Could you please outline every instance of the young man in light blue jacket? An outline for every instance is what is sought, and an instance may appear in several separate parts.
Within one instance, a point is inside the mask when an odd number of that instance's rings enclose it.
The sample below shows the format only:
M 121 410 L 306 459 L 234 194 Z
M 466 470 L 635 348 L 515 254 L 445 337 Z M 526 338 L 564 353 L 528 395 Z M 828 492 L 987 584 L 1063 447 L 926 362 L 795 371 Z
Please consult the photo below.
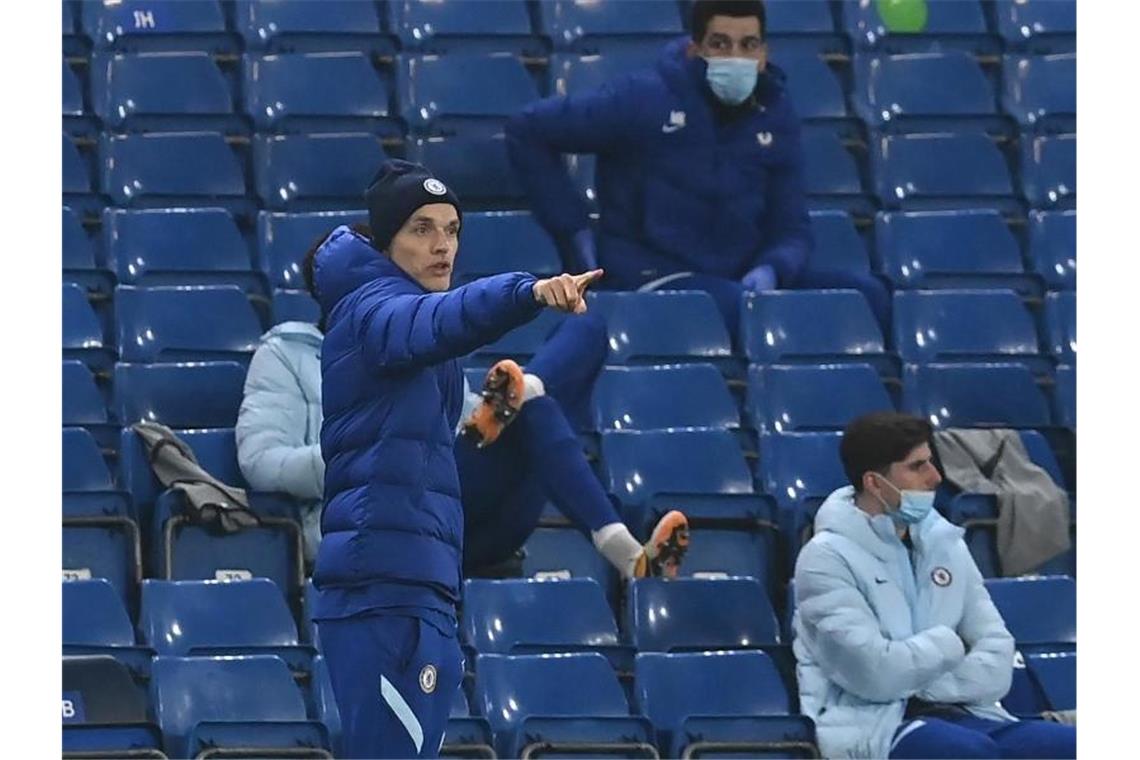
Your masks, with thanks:
M 870 414 L 852 421 L 845 429 L 839 453 L 850 484 L 830 494 L 815 517 L 815 535 L 801 551 L 795 567 L 796 611 L 793 621 L 801 710 L 816 722 L 820 749 L 826 758 L 1075 758 L 1075 728 L 1045 721 L 1018 721 L 998 704 L 1010 689 L 1015 645 L 962 538 L 965 532 L 933 511 L 934 491 L 941 479 L 931 457 L 931 426 L 920 418 L 891 412 Z

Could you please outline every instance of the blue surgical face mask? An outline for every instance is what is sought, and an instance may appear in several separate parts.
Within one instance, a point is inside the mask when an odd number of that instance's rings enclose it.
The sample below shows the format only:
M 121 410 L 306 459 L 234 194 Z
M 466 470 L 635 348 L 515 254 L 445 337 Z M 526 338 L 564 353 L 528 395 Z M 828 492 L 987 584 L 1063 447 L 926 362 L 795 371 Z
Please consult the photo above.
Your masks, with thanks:
M 886 509 L 888 516 L 897 523 L 907 525 L 914 525 L 922 521 L 930 512 L 933 508 L 935 497 L 935 491 L 900 490 L 888 480 L 876 474 L 880 480 L 901 495 L 898 509 L 892 509 L 888 503 L 880 497 L 878 497 Z
M 707 66 L 706 78 L 711 89 L 718 99 L 729 105 L 737 105 L 745 101 L 753 91 L 756 85 L 758 76 L 758 61 L 746 58 L 718 58 L 706 58 Z

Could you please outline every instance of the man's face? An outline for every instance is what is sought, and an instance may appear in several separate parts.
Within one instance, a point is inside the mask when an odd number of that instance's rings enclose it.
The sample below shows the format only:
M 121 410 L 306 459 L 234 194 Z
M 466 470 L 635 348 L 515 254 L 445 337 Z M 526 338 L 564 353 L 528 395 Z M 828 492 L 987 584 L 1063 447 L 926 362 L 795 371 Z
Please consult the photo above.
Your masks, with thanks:
M 754 16 L 739 17 L 716 15 L 711 18 L 707 26 L 704 36 L 699 43 L 690 43 L 688 55 L 709 58 L 743 58 L 755 60 L 759 70 L 763 71 L 767 62 L 767 49 L 762 37 L 759 19 Z
M 393 238 L 388 248 L 388 252 L 393 262 L 426 290 L 433 292 L 447 291 L 450 286 L 454 261 L 458 249 L 459 219 L 455 209 L 450 203 L 434 203 L 421 206 L 411 215 Z
M 886 474 L 886 478 L 899 490 L 932 491 L 938 486 L 942 479 L 933 463 L 932 453 L 928 444 L 924 443 L 912 449 L 902 461 L 892 463 Z M 889 487 L 876 483 L 884 499 L 893 506 L 898 503 L 899 495 Z

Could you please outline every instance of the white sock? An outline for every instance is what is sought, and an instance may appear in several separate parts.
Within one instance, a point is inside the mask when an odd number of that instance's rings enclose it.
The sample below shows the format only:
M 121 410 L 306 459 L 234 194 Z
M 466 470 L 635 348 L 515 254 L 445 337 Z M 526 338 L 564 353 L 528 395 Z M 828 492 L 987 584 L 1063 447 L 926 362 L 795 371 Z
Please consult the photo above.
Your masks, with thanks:
M 634 538 L 627 527 L 619 521 L 605 525 L 600 529 L 591 533 L 594 545 L 601 554 L 617 568 L 623 579 L 632 578 L 637 560 L 643 549 L 642 545 Z
M 523 377 L 524 383 L 523 404 L 524 403 L 536 397 L 545 395 L 545 389 L 544 384 L 541 378 L 534 374 L 524 373 Z

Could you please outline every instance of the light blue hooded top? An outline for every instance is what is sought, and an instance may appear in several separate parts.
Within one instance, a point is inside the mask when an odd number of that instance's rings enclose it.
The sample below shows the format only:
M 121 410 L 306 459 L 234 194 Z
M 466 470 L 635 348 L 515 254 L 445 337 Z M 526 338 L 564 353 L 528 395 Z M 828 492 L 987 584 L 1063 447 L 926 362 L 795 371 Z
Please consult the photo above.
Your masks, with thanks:
M 793 621 L 801 711 L 815 721 L 820 749 L 825 757 L 887 758 L 909 698 L 962 705 L 974 715 L 991 720 L 1015 720 L 997 703 L 1010 690 L 1015 643 L 989 596 L 979 572 L 963 540 L 964 531 L 933 511 L 910 529 L 914 564 L 889 515 L 870 516 L 855 505 L 852 486 L 832 492 L 815 517 L 815 535 L 800 552 L 795 569 L 796 612 Z

